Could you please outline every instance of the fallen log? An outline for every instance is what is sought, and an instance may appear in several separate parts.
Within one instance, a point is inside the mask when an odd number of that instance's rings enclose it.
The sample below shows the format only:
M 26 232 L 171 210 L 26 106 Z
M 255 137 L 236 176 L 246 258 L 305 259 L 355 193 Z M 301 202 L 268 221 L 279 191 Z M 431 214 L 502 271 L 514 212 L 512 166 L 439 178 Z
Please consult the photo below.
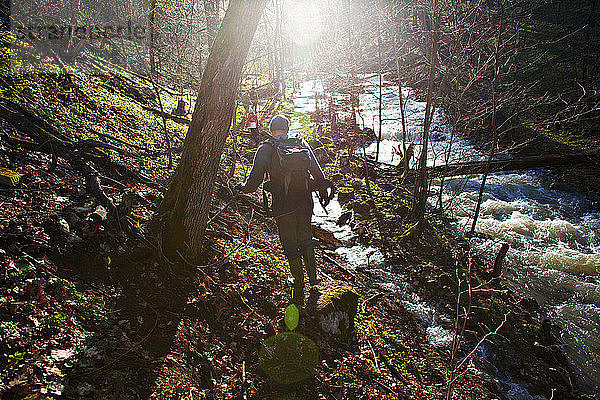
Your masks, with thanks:
M 99 138 L 103 140 L 103 143 L 107 143 L 108 140 L 116 141 L 124 146 L 131 147 L 140 151 L 141 152 L 135 153 L 130 153 L 132 157 L 154 157 L 168 154 L 168 150 L 151 150 L 150 148 L 134 144 L 118 138 L 98 132 L 94 130 L 90 131 L 99 137 Z M 182 146 L 172 148 L 172 153 L 178 153 L 178 154 L 182 152 Z
M 192 122 L 189 119 L 179 116 L 168 113 L 148 106 L 142 105 L 143 109 L 161 117 L 172 120 L 177 123 L 184 125 L 188 125 Z
M 112 160 L 108 154 L 100 150 L 99 147 L 108 147 L 114 150 L 111 145 L 102 145 L 89 140 L 76 141 L 57 130 L 54 126 L 15 103 L 7 99 L 1 99 L 0 104 L 0 118 L 11 124 L 16 130 L 30 139 L 31 141 L 22 140 L 5 135 L 4 139 L 7 143 L 19 146 L 28 150 L 48 153 L 71 161 L 78 158 L 91 162 L 109 172 L 116 175 L 115 179 L 123 179 L 130 183 L 142 183 L 160 190 L 161 186 L 142 174 Z M 85 174 L 88 171 L 79 171 Z
M 107 145 L 93 140 L 75 141 L 60 132 L 52 125 L 10 100 L 2 99 L 0 103 L 0 118 L 11 124 L 14 128 L 30 140 L 19 139 L 4 135 L 2 140 L 11 145 L 20 147 L 30 151 L 37 151 L 52 154 L 53 158 L 51 169 L 56 165 L 56 157 L 60 157 L 66 160 L 73 169 L 85 177 L 87 190 L 100 204 L 106 208 L 121 228 L 128 234 L 140 234 L 132 226 L 120 206 L 116 206 L 111 199 L 104 191 L 100 183 L 102 175 L 88 163 L 92 164 L 113 175 L 118 180 L 123 178 L 129 182 L 141 182 L 156 188 L 161 186 L 141 174 L 111 160 L 108 154 L 99 149 L 100 147 L 112 149 L 112 145 Z
M 328 231 L 317 226 L 313 225 L 312 227 L 313 235 L 316 238 L 333 247 L 339 247 L 343 244 L 334 236 L 332 232 Z

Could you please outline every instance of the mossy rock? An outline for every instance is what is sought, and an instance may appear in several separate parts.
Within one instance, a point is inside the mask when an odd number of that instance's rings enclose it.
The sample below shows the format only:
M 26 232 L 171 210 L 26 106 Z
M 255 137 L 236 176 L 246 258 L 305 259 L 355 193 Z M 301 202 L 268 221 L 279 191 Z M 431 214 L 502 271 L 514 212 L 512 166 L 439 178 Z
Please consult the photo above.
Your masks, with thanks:
M 370 200 L 363 201 L 359 201 L 357 200 L 352 203 L 352 208 L 355 213 L 355 214 L 359 214 L 363 216 L 368 216 L 371 210 L 374 209 L 374 202 Z
M 410 212 L 410 208 L 405 204 L 404 203 L 400 203 L 394 207 L 393 208 L 394 214 L 402 218 L 404 218 L 408 216 Z
M 354 199 L 354 193 L 355 189 L 354 188 L 345 186 L 346 187 L 341 187 L 337 190 L 338 194 L 338 203 L 343 204 Z
M 331 180 L 335 182 L 338 182 L 344 179 L 344 175 L 340 173 L 336 173 L 331 176 Z
M 357 311 L 359 295 L 350 284 L 340 281 L 330 281 L 319 284 L 316 289 L 316 315 L 322 331 L 343 340 L 347 340 L 351 337 L 354 330 L 354 321 Z M 315 293 L 311 293 L 311 297 L 315 297 Z

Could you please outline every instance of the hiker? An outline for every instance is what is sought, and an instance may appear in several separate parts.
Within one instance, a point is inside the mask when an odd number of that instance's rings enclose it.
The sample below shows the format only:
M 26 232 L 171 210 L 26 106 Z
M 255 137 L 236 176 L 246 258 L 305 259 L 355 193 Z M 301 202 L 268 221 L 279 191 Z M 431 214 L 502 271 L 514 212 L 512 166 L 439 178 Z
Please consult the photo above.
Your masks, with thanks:
M 292 301 L 300 310 L 304 305 L 304 276 L 303 265 L 306 270 L 310 286 L 318 284 L 317 278 L 311 220 L 313 209 L 312 190 L 318 191 L 322 207 L 326 206 L 333 196 L 333 185 L 324 175 L 309 145 L 301 138 L 289 134 L 289 120 L 280 114 L 271 119 L 269 127 L 272 137 L 260 146 L 256 152 L 250 174 L 244 184 L 240 183 L 235 185 L 235 190 L 245 193 L 254 192 L 263 181 L 266 173 L 270 180 L 264 183 L 263 188 L 272 193 L 272 213 L 276 220 L 281 244 L 288 261 L 293 279 L 293 290 Z
M 187 115 L 186 106 L 186 104 L 184 100 L 183 99 L 179 99 L 177 105 L 177 107 L 174 111 L 173 109 L 172 115 L 177 116 L 183 116 Z
M 258 127 L 258 118 L 256 114 L 252 113 L 247 116 L 245 126 L 250 130 L 250 136 L 249 147 L 253 147 L 258 145 L 260 143 L 260 139 Z

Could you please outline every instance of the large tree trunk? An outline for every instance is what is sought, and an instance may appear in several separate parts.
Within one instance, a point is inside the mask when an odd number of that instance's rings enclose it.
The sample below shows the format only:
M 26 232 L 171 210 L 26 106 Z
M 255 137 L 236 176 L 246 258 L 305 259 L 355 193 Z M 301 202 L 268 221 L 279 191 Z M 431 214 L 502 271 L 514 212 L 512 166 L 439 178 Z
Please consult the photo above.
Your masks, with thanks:
M 185 141 L 181 160 L 166 194 L 158 216 L 164 223 L 162 231 L 162 249 L 165 255 L 171 259 L 175 258 L 178 252 L 189 262 L 197 262 L 201 253 L 203 236 L 211 203 L 213 190 L 220 159 L 234 112 L 236 95 L 243 65 L 267 0 L 231 0 L 207 61 L 191 122 Z

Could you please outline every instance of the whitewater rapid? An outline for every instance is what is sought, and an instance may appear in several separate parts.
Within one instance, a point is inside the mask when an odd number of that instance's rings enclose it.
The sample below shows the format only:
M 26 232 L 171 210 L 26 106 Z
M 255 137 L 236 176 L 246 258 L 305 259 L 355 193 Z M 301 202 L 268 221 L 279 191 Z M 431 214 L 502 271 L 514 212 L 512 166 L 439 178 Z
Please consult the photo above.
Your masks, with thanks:
M 476 227 L 477 237 L 472 240 L 476 249 L 483 258 L 493 259 L 503 242 L 511 245 L 504 264 L 503 278 L 521 296 L 536 299 L 545 314 L 561 327 L 562 339 L 567 355 L 583 384 L 595 390 L 600 390 L 600 213 L 594 200 L 583 194 L 554 190 L 551 185 L 555 178 L 549 170 L 537 170 L 490 174 L 487 179 L 480 213 Z M 430 133 L 431 141 L 427 162 L 430 166 L 444 164 L 450 139 L 453 145 L 447 162 L 484 160 L 487 156 L 458 135 L 453 135 L 447 119 L 441 109 L 435 109 Z M 464 232 L 470 229 L 482 176 L 446 178 L 442 193 L 444 211 L 457 221 L 453 224 L 458 231 Z M 396 165 L 400 159 L 396 150 L 401 142 L 402 132 L 397 85 L 385 80 L 383 89 L 382 132 L 379 160 Z M 415 144 L 415 160 L 419 155 L 425 108 L 425 103 L 416 100 L 413 90 L 405 87 L 404 92 L 407 141 Z M 364 93 L 360 94 L 360 118 L 357 122 L 373 129 L 378 135 L 378 78 L 374 77 L 364 82 Z M 295 111 L 300 114 L 315 112 L 315 93 L 323 93 L 323 85 L 319 80 L 303 82 L 294 98 Z M 376 250 L 350 246 L 338 251 L 357 264 L 373 261 L 359 255 L 370 251 L 380 265 L 385 265 Z M 431 203 L 436 205 L 440 185 L 438 181 L 432 185 Z M 402 286 L 401 277 L 388 277 L 390 282 Z M 347 232 L 336 232 L 337 237 L 348 239 L 352 235 Z M 377 146 L 374 142 L 365 150 L 374 155 Z M 497 157 L 511 157 L 508 153 L 499 152 Z M 385 267 L 381 267 L 382 275 L 390 274 Z M 431 329 L 443 329 L 432 322 Z M 291 129 L 300 129 L 298 122 Z

